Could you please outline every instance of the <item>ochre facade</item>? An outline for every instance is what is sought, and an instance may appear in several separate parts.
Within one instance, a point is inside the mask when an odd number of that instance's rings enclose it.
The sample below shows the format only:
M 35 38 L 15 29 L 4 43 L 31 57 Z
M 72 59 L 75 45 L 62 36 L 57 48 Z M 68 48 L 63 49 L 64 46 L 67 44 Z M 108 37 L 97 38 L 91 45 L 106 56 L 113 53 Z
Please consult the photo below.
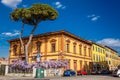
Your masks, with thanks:
M 29 61 L 28 59 L 29 63 L 35 62 L 36 60 L 36 56 L 39 52 L 42 56 L 41 60 L 66 60 L 70 61 L 68 63 L 68 67 L 66 67 L 72 69 L 76 71 L 78 70 L 82 70 L 84 69 L 89 70 L 89 64 L 92 60 L 92 53 L 91 49 L 92 45 L 92 42 L 85 40 L 82 39 L 68 32 L 64 31 L 59 31 L 55 32 L 52 32 L 44 34 L 36 35 L 33 37 L 28 49 Z M 15 39 L 13 40 L 9 40 L 10 45 L 9 62 L 10 63 L 12 63 L 12 61 L 17 59 L 20 58 L 23 60 L 25 60 L 25 56 L 21 49 L 20 41 L 19 39 Z M 23 39 L 25 43 L 28 39 L 27 37 Z
M 106 55 L 104 46 L 101 45 L 96 43 L 93 43 L 92 46 L 92 62 L 102 62 L 106 61 Z
M 110 71 L 111 70 L 115 70 L 113 69 L 117 68 L 118 65 L 120 65 L 120 60 L 119 59 L 118 52 L 107 46 L 105 46 L 106 58 L 107 63 L 108 63 Z
M 85 40 L 82 39 L 68 32 L 61 30 L 63 31 L 51 32 L 47 33 L 38 35 L 36 35 L 33 37 L 31 42 L 28 48 L 29 63 L 32 63 L 36 61 L 36 56 L 39 52 L 42 55 L 41 60 L 68 60 L 68 69 L 72 69 L 76 71 L 79 70 L 83 70 L 90 71 L 90 62 L 107 62 L 108 66 L 109 64 L 109 69 L 111 70 L 119 65 L 120 65 L 120 61 L 118 56 L 118 52 L 114 50 L 109 47 L 100 45 L 91 41 Z M 23 60 L 25 60 L 25 55 L 21 48 L 20 40 L 18 39 L 14 39 L 12 40 L 8 40 L 9 44 L 10 42 L 9 59 L 9 63 L 12 63 L 12 61 L 17 59 L 20 58 Z M 24 38 L 23 39 L 24 43 L 26 43 L 28 41 L 28 37 Z

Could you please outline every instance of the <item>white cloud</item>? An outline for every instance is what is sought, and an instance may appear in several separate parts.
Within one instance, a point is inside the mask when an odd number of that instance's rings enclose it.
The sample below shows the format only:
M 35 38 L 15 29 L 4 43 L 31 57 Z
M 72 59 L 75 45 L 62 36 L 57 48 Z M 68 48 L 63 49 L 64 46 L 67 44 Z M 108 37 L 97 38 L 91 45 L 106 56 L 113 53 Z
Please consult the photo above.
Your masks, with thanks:
M 21 3 L 23 1 L 21 0 L 1 0 L 1 3 L 9 7 L 15 9 L 13 8 L 17 8 L 17 5 Z
M 0 34 L 5 37 L 6 36 L 7 37 L 11 37 L 19 35 L 19 31 L 15 30 L 13 31 L 15 32 L 4 32 Z
M 120 47 L 120 39 L 108 38 L 104 39 L 103 39 L 99 41 L 97 41 L 97 43 L 104 44 L 110 46 L 116 47 Z
M 66 7 L 67 6 L 63 6 L 62 9 L 65 9 Z
M 58 1 L 54 3 L 55 7 L 59 9 L 65 9 L 67 7 L 65 6 L 62 4 L 61 3 L 61 2 Z
M 99 16 L 94 16 L 96 17 L 92 17 L 91 20 L 94 21 L 98 20 Z
M 90 17 L 94 17 L 96 15 L 94 14 L 86 16 L 89 18 Z
M 97 21 L 100 17 L 101 16 L 97 16 L 94 14 L 86 16 L 92 21 Z
M 120 51 L 120 39 L 108 38 L 103 39 L 96 42 L 100 44 L 106 45 L 118 51 Z
M 26 5 L 22 5 L 24 8 L 28 6 Z

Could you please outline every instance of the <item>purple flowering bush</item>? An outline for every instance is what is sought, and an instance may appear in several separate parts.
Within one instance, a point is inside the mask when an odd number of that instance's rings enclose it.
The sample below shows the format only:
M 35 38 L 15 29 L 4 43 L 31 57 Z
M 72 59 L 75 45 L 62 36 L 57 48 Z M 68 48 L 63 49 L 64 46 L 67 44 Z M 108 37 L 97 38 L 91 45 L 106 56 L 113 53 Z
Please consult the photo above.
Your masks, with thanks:
M 62 61 L 64 60 L 55 61 L 49 60 L 51 61 L 43 61 L 39 63 L 37 62 L 33 63 L 32 66 L 37 67 L 35 68 L 40 67 L 41 67 L 45 69 L 54 68 L 58 68 L 67 67 L 68 63 L 68 61 L 66 60 Z
M 24 72 L 32 70 L 32 68 L 31 64 L 26 64 L 28 63 L 19 59 L 18 60 L 14 60 L 12 64 L 9 65 L 12 70 L 11 72 Z
M 11 67 L 9 68 L 15 69 L 19 71 L 23 71 L 23 72 L 32 70 L 33 67 L 37 68 L 40 67 L 46 69 L 54 68 L 57 69 L 58 68 L 67 67 L 68 63 L 68 62 L 69 61 L 65 60 L 51 61 L 53 60 L 47 61 L 35 62 L 31 64 L 29 64 L 26 62 L 19 59 L 14 61 L 13 62 L 13 63 L 9 65 Z

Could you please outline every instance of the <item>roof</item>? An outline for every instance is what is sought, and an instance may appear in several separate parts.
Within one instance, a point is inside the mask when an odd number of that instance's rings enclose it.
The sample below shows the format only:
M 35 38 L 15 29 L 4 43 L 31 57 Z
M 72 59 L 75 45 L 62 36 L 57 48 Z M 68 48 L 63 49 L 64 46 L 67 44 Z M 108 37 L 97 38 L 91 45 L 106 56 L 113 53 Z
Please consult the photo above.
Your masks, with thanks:
M 81 38 L 69 32 L 64 30 L 59 30 L 61 31 L 51 32 L 44 33 L 42 34 L 34 35 L 33 38 L 38 37 L 43 37 L 53 35 L 63 34 L 71 37 L 81 41 L 84 42 L 89 43 L 87 44 L 92 44 L 92 42 Z M 14 39 L 8 40 L 8 42 L 18 41 L 20 39 L 18 38 Z M 24 37 L 21 39 L 28 39 L 30 37 Z
M 94 44 L 103 48 L 104 48 L 104 46 L 98 43 L 92 42 Z
M 117 51 L 113 49 L 108 46 L 105 45 L 105 47 L 106 47 L 112 50 L 112 51 L 116 51 L 114 52 L 119 53 Z

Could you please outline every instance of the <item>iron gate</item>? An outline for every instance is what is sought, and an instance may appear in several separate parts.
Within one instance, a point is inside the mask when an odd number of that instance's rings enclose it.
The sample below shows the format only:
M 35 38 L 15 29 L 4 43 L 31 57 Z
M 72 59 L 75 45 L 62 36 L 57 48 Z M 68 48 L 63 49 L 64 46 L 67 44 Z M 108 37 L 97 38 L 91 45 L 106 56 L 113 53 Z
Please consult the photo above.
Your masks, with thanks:
M 5 65 L 0 65 L 0 75 L 5 75 Z

